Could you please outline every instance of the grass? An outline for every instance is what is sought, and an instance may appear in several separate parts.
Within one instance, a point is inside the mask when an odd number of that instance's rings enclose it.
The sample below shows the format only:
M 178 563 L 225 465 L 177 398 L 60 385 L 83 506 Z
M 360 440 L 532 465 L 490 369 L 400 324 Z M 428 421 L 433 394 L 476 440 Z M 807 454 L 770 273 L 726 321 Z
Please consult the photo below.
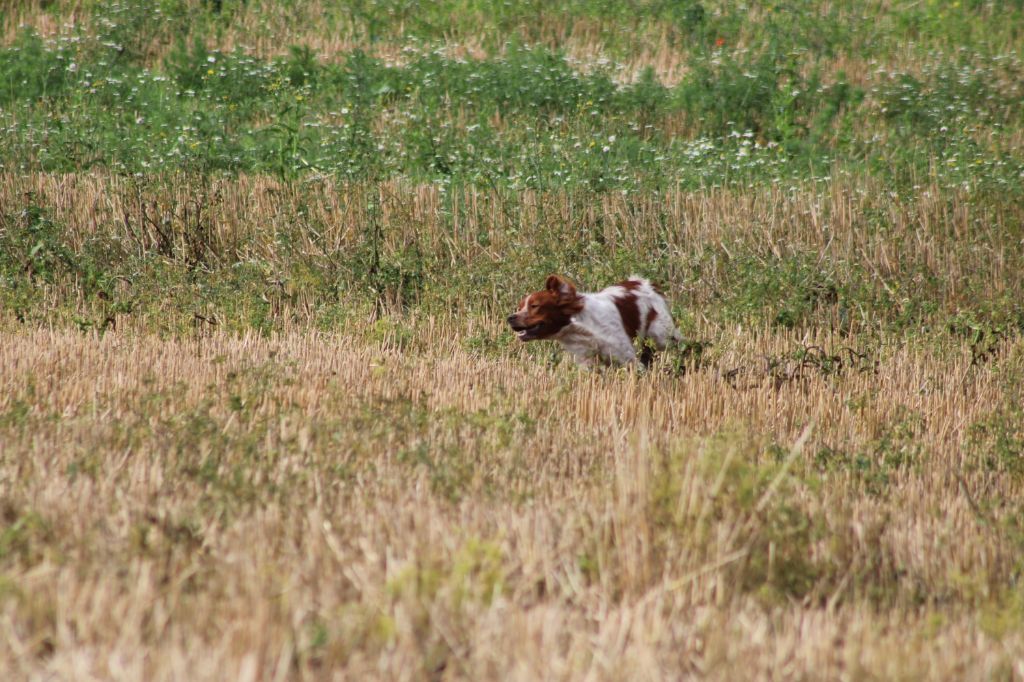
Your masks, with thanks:
M 556 665 L 566 677 L 682 674 L 695 665 L 715 679 L 776 671 L 780 647 L 793 674 L 832 677 L 851 667 L 866 676 L 942 678 L 951 670 L 1010 671 L 1022 643 L 1014 597 L 1020 550 L 1018 473 L 986 458 L 1006 452 L 987 436 L 1002 427 L 987 408 L 1010 400 L 1004 378 L 1024 372 L 1018 347 L 989 368 L 970 373 L 969 356 L 898 348 L 880 354 L 878 372 L 815 373 L 773 389 L 770 382 L 734 389 L 711 369 L 685 375 L 553 371 L 515 352 L 490 360 L 459 347 L 461 331 L 447 321 L 423 321 L 424 348 L 403 351 L 392 337 L 376 341 L 300 330 L 270 337 L 198 332 L 189 339 L 45 330 L 6 335 L 3 346 L 8 389 L 3 408 L 6 530 L 0 544 L 5 570 L 5 659 L 16 674 L 102 675 L 157 676 L 188 669 L 199 675 L 317 676 L 334 669 L 354 675 L 480 677 L 499 670 L 531 675 Z M 718 364 L 785 352 L 793 343 L 771 335 L 737 336 Z M 912 655 L 886 656 L 897 645 Z
M 160 2 L 14 2 L 0 11 L 0 533 L 0 667 L 13 679 L 779 679 L 1024 679 L 1022 349 L 1024 113 L 1020 3 L 776 4 L 456 0 L 436 4 L 164 0 Z M 551 344 L 517 344 L 501 323 L 516 302 L 555 271 L 591 290 L 636 272 L 663 284 L 686 340 L 648 371 L 580 372 Z

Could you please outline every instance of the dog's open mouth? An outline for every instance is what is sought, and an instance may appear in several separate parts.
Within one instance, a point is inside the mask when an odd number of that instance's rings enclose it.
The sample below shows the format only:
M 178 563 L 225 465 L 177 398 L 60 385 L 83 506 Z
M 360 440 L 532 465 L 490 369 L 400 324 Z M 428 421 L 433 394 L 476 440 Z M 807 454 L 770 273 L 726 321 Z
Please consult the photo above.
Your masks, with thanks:
M 529 327 L 517 328 L 513 327 L 513 330 L 518 338 L 523 341 L 530 340 L 536 337 L 537 332 L 543 327 L 543 323 L 539 323 Z

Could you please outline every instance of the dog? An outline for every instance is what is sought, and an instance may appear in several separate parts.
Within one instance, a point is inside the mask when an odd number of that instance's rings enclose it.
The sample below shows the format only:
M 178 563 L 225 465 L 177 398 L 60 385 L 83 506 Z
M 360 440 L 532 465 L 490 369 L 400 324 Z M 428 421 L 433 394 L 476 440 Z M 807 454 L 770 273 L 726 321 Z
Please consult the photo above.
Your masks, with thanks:
M 673 321 L 664 296 L 649 280 L 634 276 L 596 293 L 579 293 L 571 282 L 557 275 L 547 277 L 544 289 L 523 298 L 517 311 L 506 320 L 521 341 L 557 340 L 579 365 L 589 367 L 599 364 L 628 366 L 639 364 L 648 367 L 653 359 L 653 350 L 646 342 L 638 357 L 633 341 L 649 339 L 658 350 L 664 350 L 670 341 L 679 342 L 682 338 Z

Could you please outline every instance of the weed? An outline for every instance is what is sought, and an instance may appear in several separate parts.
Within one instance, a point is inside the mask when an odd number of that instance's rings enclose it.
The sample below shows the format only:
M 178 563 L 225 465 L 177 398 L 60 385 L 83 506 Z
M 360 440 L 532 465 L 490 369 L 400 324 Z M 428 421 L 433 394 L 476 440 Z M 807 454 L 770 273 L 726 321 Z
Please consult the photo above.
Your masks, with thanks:
M 1022 419 L 1024 412 L 1019 405 L 1008 405 L 1000 408 L 971 425 L 967 433 L 966 448 L 974 465 L 989 471 L 1006 472 L 1018 478 L 1024 475 L 1024 434 L 1021 430 Z

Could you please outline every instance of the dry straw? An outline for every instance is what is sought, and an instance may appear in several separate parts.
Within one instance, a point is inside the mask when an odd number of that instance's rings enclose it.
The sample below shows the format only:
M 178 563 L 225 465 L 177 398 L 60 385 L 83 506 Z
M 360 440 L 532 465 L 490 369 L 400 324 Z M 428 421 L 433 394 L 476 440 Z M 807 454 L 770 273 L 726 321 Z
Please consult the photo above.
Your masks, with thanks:
M 460 324 L 434 319 L 427 349 L 417 352 L 304 330 L 269 338 L 217 334 L 191 340 L 113 333 L 101 337 L 57 330 L 10 333 L 0 339 L 0 474 L 4 522 L 0 665 L 16 678 L 224 679 L 421 678 L 605 679 L 829 677 L 943 679 L 1018 676 L 1024 641 L 1011 624 L 1020 605 L 1011 594 L 1022 545 L 1006 528 L 1017 507 L 981 501 L 1020 499 L 1019 480 L 981 467 L 967 447 L 970 426 L 1003 400 L 999 369 L 982 367 L 964 377 L 970 357 L 904 347 L 887 350 L 875 372 L 852 372 L 734 388 L 711 366 L 678 377 L 664 367 L 645 375 L 543 368 L 511 347 L 505 359 L 484 359 L 462 349 Z M 824 451 L 864 454 L 869 470 L 894 453 L 906 455 L 881 488 L 849 466 L 830 471 L 818 456 Z M 784 336 L 738 335 L 719 359 L 722 367 L 792 346 Z M 1001 370 L 1020 366 L 1019 344 L 996 360 Z

